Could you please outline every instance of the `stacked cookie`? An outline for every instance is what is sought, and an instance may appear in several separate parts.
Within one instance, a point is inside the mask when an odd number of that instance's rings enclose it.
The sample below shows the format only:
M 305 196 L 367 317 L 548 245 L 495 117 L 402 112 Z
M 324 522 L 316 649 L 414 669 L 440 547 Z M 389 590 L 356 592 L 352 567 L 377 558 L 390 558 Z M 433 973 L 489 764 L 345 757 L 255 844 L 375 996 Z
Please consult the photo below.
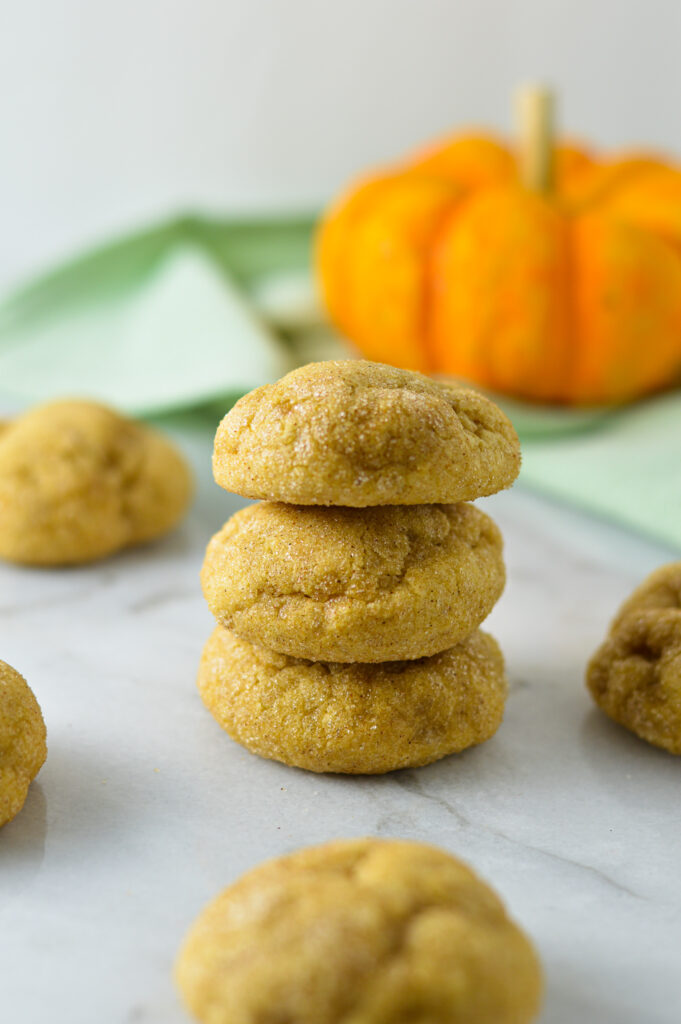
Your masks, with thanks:
M 467 501 L 511 485 L 520 467 L 519 443 L 511 424 L 494 404 L 474 392 L 381 364 L 348 361 L 311 364 L 245 396 L 222 421 L 215 440 L 214 475 L 219 484 L 246 497 L 264 499 L 236 514 L 210 542 L 202 571 L 203 593 L 219 625 L 205 647 L 198 679 L 200 694 L 213 715 L 233 738 L 260 755 L 318 772 L 375 773 L 424 764 L 488 739 L 500 725 L 506 693 L 503 659 L 494 639 L 477 629 L 501 595 L 505 580 L 501 537 L 493 521 Z

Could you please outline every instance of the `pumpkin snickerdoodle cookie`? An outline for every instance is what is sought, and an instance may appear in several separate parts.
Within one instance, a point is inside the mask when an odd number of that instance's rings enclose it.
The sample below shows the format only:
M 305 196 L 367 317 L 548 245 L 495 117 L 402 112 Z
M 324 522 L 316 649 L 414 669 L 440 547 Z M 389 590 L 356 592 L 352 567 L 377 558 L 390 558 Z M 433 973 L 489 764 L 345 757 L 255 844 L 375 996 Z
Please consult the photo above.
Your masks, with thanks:
M 495 733 L 502 719 L 507 688 L 502 655 L 494 639 L 479 630 L 458 645 L 429 658 L 379 664 L 351 664 L 298 660 L 251 644 L 218 626 L 205 646 L 197 682 L 202 699 L 219 724 L 237 741 L 261 756 L 315 772 L 372 774 L 423 765 L 487 740 Z
M 82 563 L 101 558 L 122 548 L 153 539 L 171 529 L 186 511 L 192 492 L 191 475 L 183 457 L 170 442 L 151 428 L 131 421 L 92 401 L 57 401 L 34 408 L 11 423 L 0 432 L 0 558 L 29 565 L 54 566 Z
M 656 610 L 675 609 L 681 611 L 681 561 L 666 564 L 651 573 L 632 593 L 620 607 L 610 627 L 610 633 L 615 632 L 624 620 L 633 612 Z
M 421 843 L 396 840 L 359 839 L 332 842 L 273 860 L 252 869 L 204 909 L 187 936 L 176 965 L 176 981 L 188 1008 L 202 1024 L 268 1024 L 275 1021 L 305 1024 L 530 1024 L 538 1013 L 542 989 L 541 968 L 531 942 L 509 917 L 498 896 L 465 865 L 444 851 Z
M 681 755 L 681 561 L 661 567 L 651 574 L 621 606 L 611 626 L 608 637 L 591 659 L 587 671 L 587 685 L 598 706 L 614 720 L 648 742 L 677 755 Z
M 505 581 L 501 535 L 491 519 L 472 505 L 386 506 L 366 509 L 302 507 L 266 502 L 251 506 L 234 515 L 209 545 L 202 573 L 204 594 L 216 620 L 247 640 L 295 657 L 330 661 L 373 662 L 424 657 L 449 648 L 476 629 L 500 597 Z
M 292 372 L 273 385 L 263 386 L 243 397 L 225 417 L 216 433 L 213 466 L 218 485 L 247 497 L 301 504 L 363 507 L 390 504 L 454 503 L 494 493 L 512 484 L 521 466 L 518 438 L 507 417 L 493 402 L 473 391 L 393 367 L 360 360 L 313 363 Z
M 0 828 L 16 816 L 24 805 L 30 784 L 40 770 L 46 758 L 46 732 L 41 710 L 34 695 L 23 677 L 5 662 L 0 661 Z

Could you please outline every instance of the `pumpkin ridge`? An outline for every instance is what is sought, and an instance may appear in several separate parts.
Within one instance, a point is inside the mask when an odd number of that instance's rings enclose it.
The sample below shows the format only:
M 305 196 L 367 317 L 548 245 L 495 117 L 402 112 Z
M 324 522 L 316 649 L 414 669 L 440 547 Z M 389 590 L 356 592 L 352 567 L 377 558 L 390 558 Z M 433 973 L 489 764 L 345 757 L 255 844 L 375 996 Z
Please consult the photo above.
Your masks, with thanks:
M 575 288 L 578 272 L 578 264 L 575 239 L 575 219 L 570 213 L 566 213 L 564 234 L 565 262 L 564 275 L 562 281 L 562 301 L 563 309 L 562 322 L 564 326 L 566 363 L 562 389 L 557 399 L 562 403 L 569 402 L 570 398 L 577 390 L 583 351 L 578 323 L 578 314 Z
M 429 369 L 432 374 L 437 368 L 437 359 L 433 336 L 434 330 L 433 323 L 435 308 L 434 295 L 436 291 L 436 270 L 437 254 L 442 238 L 446 234 L 455 218 L 459 216 L 466 205 L 470 203 L 475 194 L 474 190 L 470 189 L 461 197 L 457 199 L 452 198 L 452 203 L 443 214 L 441 220 L 434 229 L 426 250 L 426 258 L 423 285 L 421 321 L 422 328 L 421 342 Z
M 329 207 L 321 221 L 315 239 L 315 261 L 320 272 L 319 277 L 323 288 L 325 304 L 332 320 L 349 338 L 353 338 L 352 296 L 349 287 L 349 270 L 352 239 L 357 226 L 378 195 L 398 177 L 397 171 L 388 170 L 376 176 L 368 176 L 348 190 Z
M 440 260 L 440 253 L 451 230 L 456 228 L 459 219 L 479 197 L 480 191 L 470 188 L 462 198 L 447 211 L 432 238 L 427 256 L 427 291 L 425 297 L 429 305 L 424 315 L 424 343 L 430 363 L 437 369 L 441 359 L 439 352 L 440 347 L 439 340 L 435 337 L 436 331 L 435 323 L 438 304 L 436 297 L 438 289 L 438 264 Z M 469 381 L 469 377 L 461 377 L 445 369 L 445 376 L 455 379 Z M 456 339 L 452 340 L 456 346 Z
M 346 257 L 349 268 L 348 296 L 351 325 L 356 336 L 364 338 L 364 351 L 370 358 L 385 359 L 396 364 L 424 371 L 429 368 L 422 335 L 426 293 L 424 287 L 427 274 L 427 259 L 432 228 L 439 222 L 443 210 L 450 208 L 457 198 L 457 189 L 452 183 L 432 176 L 412 176 L 395 178 L 374 200 L 373 204 L 357 222 L 348 240 Z

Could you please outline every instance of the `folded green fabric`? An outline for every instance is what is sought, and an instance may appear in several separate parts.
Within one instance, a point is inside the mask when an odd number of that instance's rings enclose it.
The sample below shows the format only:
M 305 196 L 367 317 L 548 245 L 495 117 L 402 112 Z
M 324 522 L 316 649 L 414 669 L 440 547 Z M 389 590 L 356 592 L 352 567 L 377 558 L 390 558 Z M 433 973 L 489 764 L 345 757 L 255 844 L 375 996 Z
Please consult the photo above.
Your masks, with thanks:
M 520 430 L 523 447 L 523 466 L 520 479 L 523 483 L 548 495 L 572 502 L 588 511 L 643 532 L 652 538 L 676 548 L 681 547 L 681 394 L 677 391 L 601 417 L 587 429 L 581 428 L 561 436 L 549 433 L 545 438 L 535 432 L 527 436 Z
M 308 275 L 311 217 L 281 221 L 220 223 L 187 216 L 101 248 L 35 281 L 6 299 L 0 307 L 0 398 L 17 403 L 47 398 L 56 394 L 86 395 L 106 401 L 130 413 L 144 415 L 196 405 L 218 397 L 228 401 L 260 383 L 277 378 L 295 365 L 296 357 L 266 325 L 249 297 L 275 272 Z
M 295 365 L 314 359 L 341 357 L 351 350 L 324 322 L 311 279 L 310 256 L 314 216 L 222 221 L 199 217 L 183 217 L 133 235 L 96 250 L 32 282 L 0 302 L 0 414 L 32 402 L 63 395 L 96 397 L 134 415 L 157 416 L 204 407 L 207 437 L 217 417 L 242 393 L 280 376 Z M 575 411 L 536 407 L 500 399 L 518 429 L 523 447 L 522 483 L 681 548 L 681 393 L 676 392 L 617 411 Z

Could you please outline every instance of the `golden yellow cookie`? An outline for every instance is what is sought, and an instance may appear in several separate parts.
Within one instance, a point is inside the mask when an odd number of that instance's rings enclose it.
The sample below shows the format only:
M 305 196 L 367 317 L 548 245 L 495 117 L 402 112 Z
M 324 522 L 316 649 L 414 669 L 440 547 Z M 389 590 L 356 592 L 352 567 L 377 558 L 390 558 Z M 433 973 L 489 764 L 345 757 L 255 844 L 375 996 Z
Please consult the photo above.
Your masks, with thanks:
M 311 363 L 288 374 L 276 384 L 261 387 L 242 398 L 221 422 L 216 435 L 213 463 L 215 479 L 222 487 L 247 497 L 314 505 L 369 506 L 391 504 L 453 503 L 493 493 L 512 484 L 521 466 L 518 438 L 508 419 L 493 402 L 470 390 L 437 381 L 416 373 L 364 360 Z
M 507 688 L 502 655 L 494 639 L 480 630 L 453 648 L 425 659 L 378 664 L 310 662 L 281 655 L 239 639 L 236 635 L 218 626 L 205 646 L 199 671 L 198 688 L 206 707 L 232 738 L 258 755 L 315 772 L 373 774 L 423 765 L 491 738 L 501 724 Z
M 613 625 L 612 632 L 590 661 L 587 671 L 587 685 L 598 706 L 613 719 L 645 740 L 674 754 L 681 755 L 681 611 L 677 608 L 661 608 L 649 607 L 637 612 L 636 602 L 632 601 L 628 613 Z
M 372 838 L 331 842 L 267 862 L 245 874 L 204 909 L 187 936 L 176 965 L 176 981 L 190 1012 L 203 1024 L 448 1024 L 530 1024 L 540 1007 L 542 982 L 539 960 L 529 940 L 508 916 L 498 896 L 464 864 L 442 850 L 421 843 Z
M 653 572 L 637 587 L 619 609 L 611 627 L 611 632 L 616 630 L 625 618 L 633 612 L 657 609 L 681 609 L 681 561 L 664 565 Z
M 40 708 L 30 688 L 21 675 L 4 662 L 0 660 L 0 827 L 12 820 L 23 807 L 30 784 L 38 773 L 46 758 L 46 731 Z
M 492 520 L 472 505 L 402 507 L 386 506 L 366 509 L 302 507 L 269 502 L 250 506 L 236 514 L 209 543 L 202 572 L 203 593 L 217 621 L 246 639 L 289 655 L 313 660 L 378 662 L 422 657 L 446 649 L 472 632 L 487 616 L 502 593 L 505 580 L 501 535 Z
M 172 528 L 186 511 L 192 492 L 191 476 L 183 457 L 169 441 L 148 427 L 133 422 L 100 405 L 86 401 L 59 401 L 37 407 L 15 420 L 0 435 L 0 557 L 23 564 L 49 566 L 81 563 L 106 556 L 121 548 L 153 539 Z

